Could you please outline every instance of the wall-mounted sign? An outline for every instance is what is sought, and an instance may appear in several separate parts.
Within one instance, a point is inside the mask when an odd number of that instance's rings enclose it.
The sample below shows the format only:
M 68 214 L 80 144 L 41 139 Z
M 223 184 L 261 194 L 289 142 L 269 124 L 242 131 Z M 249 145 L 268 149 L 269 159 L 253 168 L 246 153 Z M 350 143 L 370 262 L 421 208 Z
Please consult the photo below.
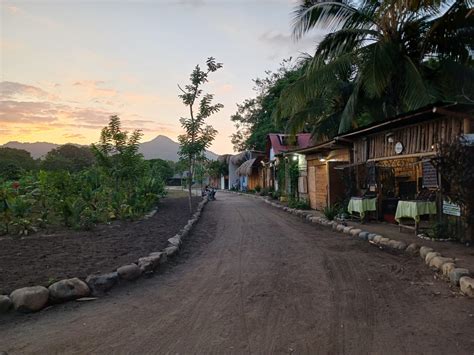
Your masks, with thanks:
M 459 205 L 447 201 L 443 201 L 443 214 L 455 216 L 461 216 L 461 209 Z
M 395 153 L 397 154 L 401 154 L 403 151 L 404 147 L 402 143 L 401 142 L 397 142 L 395 145 Z
M 438 186 L 438 178 L 436 168 L 428 161 L 424 161 L 422 165 L 423 181 L 423 187 L 430 188 L 437 188 Z

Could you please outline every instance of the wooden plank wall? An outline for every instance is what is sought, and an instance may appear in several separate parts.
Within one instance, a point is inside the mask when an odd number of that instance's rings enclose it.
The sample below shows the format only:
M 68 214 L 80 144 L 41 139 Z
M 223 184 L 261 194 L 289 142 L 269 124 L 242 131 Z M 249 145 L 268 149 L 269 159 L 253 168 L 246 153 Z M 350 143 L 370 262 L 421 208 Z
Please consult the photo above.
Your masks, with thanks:
M 458 118 L 443 118 L 393 130 L 390 130 L 393 143 L 388 143 L 387 131 L 370 136 L 360 138 L 354 142 L 354 163 L 364 162 L 369 159 L 373 159 L 396 156 L 395 149 L 395 144 L 400 141 L 404 147 L 403 153 L 397 156 L 403 157 L 403 155 L 421 153 L 428 153 L 433 151 L 432 147 L 441 142 L 452 141 L 458 136 L 463 133 L 463 121 Z

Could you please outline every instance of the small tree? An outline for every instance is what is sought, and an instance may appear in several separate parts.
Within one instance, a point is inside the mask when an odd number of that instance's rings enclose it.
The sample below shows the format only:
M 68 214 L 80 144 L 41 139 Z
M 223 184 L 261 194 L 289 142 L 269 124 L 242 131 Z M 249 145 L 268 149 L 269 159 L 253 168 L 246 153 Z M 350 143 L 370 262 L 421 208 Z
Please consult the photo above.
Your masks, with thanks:
M 224 106 L 221 104 L 212 104 L 213 94 L 204 94 L 201 88 L 208 80 L 208 75 L 222 67 L 222 63 L 217 63 L 214 58 L 210 57 L 206 62 L 207 70 L 203 71 L 197 64 L 190 76 L 190 83 L 183 88 L 178 85 L 182 93 L 178 96 L 189 109 L 189 117 L 184 117 L 180 118 L 181 125 L 185 133 L 179 136 L 180 149 L 178 153 L 180 155 L 180 159 L 185 161 L 188 169 L 187 183 L 189 195 L 189 206 L 191 212 L 192 210 L 192 185 L 197 160 L 203 156 L 205 151 L 210 145 L 216 136 L 217 132 L 213 127 L 205 123 L 206 118 L 219 111 Z
M 474 147 L 467 142 L 462 138 L 453 142 L 441 144 L 440 146 L 439 153 L 432 161 L 443 179 L 442 190 L 443 195 L 453 202 L 461 206 L 466 224 L 471 228 L 474 226 L 474 188 L 473 184 L 474 178 Z

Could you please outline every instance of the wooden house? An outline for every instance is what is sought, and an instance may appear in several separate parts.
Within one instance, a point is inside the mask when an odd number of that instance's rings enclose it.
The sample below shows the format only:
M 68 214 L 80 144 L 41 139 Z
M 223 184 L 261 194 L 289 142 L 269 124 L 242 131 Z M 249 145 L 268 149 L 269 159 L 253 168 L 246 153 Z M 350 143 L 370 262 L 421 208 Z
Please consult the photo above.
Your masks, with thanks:
M 345 197 L 345 186 L 341 170 L 335 170 L 336 167 L 349 163 L 350 159 L 351 144 L 343 141 L 334 139 L 333 140 L 288 153 L 287 155 L 296 154 L 300 157 L 302 157 L 306 164 L 300 163 L 301 169 L 299 185 L 299 198 L 307 200 L 313 209 L 321 210 L 328 206 L 333 206 L 337 203 L 341 203 Z
M 421 197 L 432 201 L 436 200 L 437 208 L 432 209 L 440 214 L 442 200 L 438 193 L 441 183 L 441 179 L 430 160 L 437 155 L 440 144 L 453 142 L 460 136 L 473 133 L 474 122 L 473 115 L 474 105 L 460 104 L 440 104 L 429 106 L 382 121 L 376 122 L 370 125 L 339 136 L 337 139 L 352 142 L 353 146 L 350 164 L 341 166 L 345 173 L 353 178 L 352 193 L 359 198 L 367 194 L 371 194 L 377 198 L 377 211 L 378 217 L 390 222 L 401 222 L 396 216 L 400 207 L 400 201 L 419 201 Z
M 287 181 L 283 182 L 285 186 L 279 186 L 278 181 L 278 171 L 280 163 L 283 158 L 285 153 L 293 150 L 305 148 L 311 145 L 311 134 L 307 133 L 301 133 L 294 136 L 286 134 L 272 133 L 267 135 L 265 158 L 262 164 L 263 165 L 262 178 L 262 187 L 272 189 L 276 191 L 281 190 L 284 194 L 288 189 L 288 185 Z

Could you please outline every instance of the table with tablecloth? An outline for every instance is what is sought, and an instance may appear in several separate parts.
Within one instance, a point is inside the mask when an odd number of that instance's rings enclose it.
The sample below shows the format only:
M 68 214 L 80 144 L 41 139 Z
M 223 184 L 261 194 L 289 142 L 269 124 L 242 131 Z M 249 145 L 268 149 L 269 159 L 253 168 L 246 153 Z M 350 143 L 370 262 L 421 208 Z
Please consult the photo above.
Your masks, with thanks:
M 401 218 L 409 218 L 414 219 L 418 224 L 421 215 L 429 215 L 437 213 L 436 203 L 432 201 L 406 201 L 401 200 L 398 203 L 395 216 L 395 220 L 399 223 Z
M 377 209 L 377 198 L 369 198 L 355 197 L 351 197 L 347 208 L 349 213 L 353 215 L 353 212 L 358 212 L 362 220 L 365 216 L 366 212 L 372 211 L 376 211 Z
M 425 215 L 431 215 L 437 213 L 436 203 L 432 201 L 405 201 L 401 200 L 398 203 L 395 216 L 395 220 L 399 223 L 399 227 L 404 228 L 414 229 L 416 234 L 418 234 L 420 220 L 420 216 Z M 402 218 L 409 218 L 415 220 L 415 226 L 411 227 L 407 225 L 402 224 Z

